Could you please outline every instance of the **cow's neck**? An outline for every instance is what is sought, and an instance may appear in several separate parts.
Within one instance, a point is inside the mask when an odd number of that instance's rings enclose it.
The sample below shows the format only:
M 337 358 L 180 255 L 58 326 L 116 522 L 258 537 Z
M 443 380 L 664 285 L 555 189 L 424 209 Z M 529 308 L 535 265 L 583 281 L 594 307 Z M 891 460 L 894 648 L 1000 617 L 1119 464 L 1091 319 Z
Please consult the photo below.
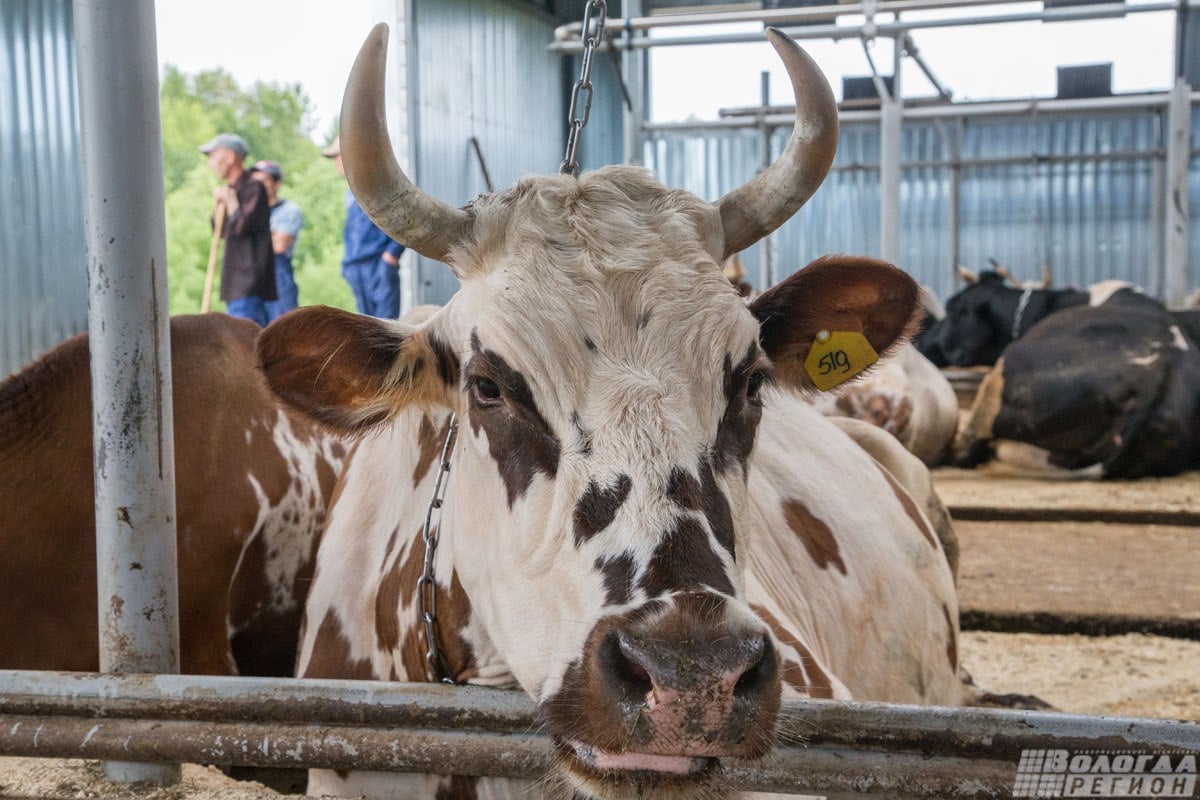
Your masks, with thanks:
M 1025 333 L 1039 321 L 1050 314 L 1088 301 L 1088 294 L 1069 289 L 1057 290 L 1036 289 L 1032 290 L 1006 289 L 1005 317 L 998 322 L 1006 339 L 1014 339 Z

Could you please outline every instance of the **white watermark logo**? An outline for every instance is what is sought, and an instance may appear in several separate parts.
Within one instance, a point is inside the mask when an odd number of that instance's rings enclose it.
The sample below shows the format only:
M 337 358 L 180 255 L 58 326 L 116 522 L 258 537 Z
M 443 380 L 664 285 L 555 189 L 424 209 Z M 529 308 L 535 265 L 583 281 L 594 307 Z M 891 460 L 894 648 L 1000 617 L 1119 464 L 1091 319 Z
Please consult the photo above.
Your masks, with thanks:
M 1188 798 L 1195 796 L 1197 777 L 1197 756 L 1193 753 L 1159 753 L 1104 751 L 1071 751 L 1063 749 L 1030 749 L 1022 751 L 1013 786 L 1012 797 L 1017 798 L 1051 798 L 1086 797 L 1123 798 L 1127 797 Z

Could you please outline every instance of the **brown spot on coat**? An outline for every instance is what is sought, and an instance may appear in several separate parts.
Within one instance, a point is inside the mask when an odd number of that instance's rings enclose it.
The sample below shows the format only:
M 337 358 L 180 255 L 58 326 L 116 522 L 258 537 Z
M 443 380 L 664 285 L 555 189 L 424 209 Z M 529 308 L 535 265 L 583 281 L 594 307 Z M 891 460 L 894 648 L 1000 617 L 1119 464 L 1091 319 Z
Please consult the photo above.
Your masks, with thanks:
M 756 344 L 752 344 L 737 365 L 733 367 L 731 357 L 726 355 L 724 363 L 724 378 L 723 387 L 726 399 L 726 410 L 719 425 L 713 452 L 714 467 L 721 473 L 726 473 L 735 466 L 740 466 L 744 471 L 753 447 L 762 412 L 762 401 L 760 395 L 748 396 L 745 390 L 750 376 L 759 362 L 760 352 Z
M 708 534 L 696 519 L 684 517 L 678 519 L 674 527 L 663 537 L 638 584 L 650 598 L 670 592 L 706 588 L 732 595 L 734 590 L 722 559 L 709 545 Z
M 418 459 L 413 474 L 412 481 L 414 487 L 418 486 L 427 474 L 435 459 L 439 458 L 443 449 L 449 428 L 449 417 L 445 419 L 440 429 L 435 429 L 428 415 L 422 415 L 417 437 L 418 451 Z
M 610 525 L 620 507 L 628 497 L 632 484 L 631 477 L 621 473 L 612 486 L 602 486 L 592 480 L 577 504 L 574 514 L 574 541 L 576 548 L 581 546 Z
M 374 679 L 373 667 L 369 659 L 357 659 L 352 657 L 351 643 L 344 633 L 334 610 L 328 609 L 315 637 L 310 658 L 302 676 L 306 678 L 365 679 Z
M 603 577 L 606 596 L 605 605 L 622 605 L 630 602 L 636 563 L 631 553 L 624 553 L 611 558 L 601 558 L 596 560 L 595 565 Z
M 485 407 L 471 403 L 468 413 L 471 429 L 476 436 L 482 427 L 487 433 L 489 451 L 505 484 L 509 509 L 527 490 L 538 472 L 552 478 L 556 475 L 562 445 L 537 406 L 525 377 L 498 354 L 482 348 L 477 334 L 472 332 L 471 343 L 474 354 L 467 366 L 468 376 L 486 376 L 500 387 L 503 397 L 498 405 Z
M 912 520 L 929 543 L 932 548 L 937 549 L 937 540 L 927 521 L 908 492 L 902 488 L 888 470 L 876 462 L 876 465 L 885 478 L 903 507 L 906 513 Z
M 714 536 L 731 557 L 735 557 L 735 537 L 731 510 L 727 498 L 718 486 L 711 462 L 703 457 L 698 465 L 699 481 L 686 470 L 680 467 L 674 468 L 667 480 L 666 494 L 674 503 L 684 509 L 701 512 L 707 520 Z
M 797 690 L 815 699 L 833 699 L 832 681 L 812 655 L 810 650 L 793 634 L 787 630 L 777 618 L 767 609 L 760 605 L 752 604 L 751 609 L 769 627 L 776 638 L 783 645 L 793 648 L 799 655 L 803 664 L 799 664 L 784 658 L 782 666 L 782 679 Z
M 820 569 L 827 569 L 832 563 L 844 576 L 848 572 L 841 555 L 839 546 L 833 532 L 825 522 L 811 513 L 805 505 L 797 500 L 790 499 L 783 502 L 782 511 L 789 526 L 805 546 L 806 551 Z

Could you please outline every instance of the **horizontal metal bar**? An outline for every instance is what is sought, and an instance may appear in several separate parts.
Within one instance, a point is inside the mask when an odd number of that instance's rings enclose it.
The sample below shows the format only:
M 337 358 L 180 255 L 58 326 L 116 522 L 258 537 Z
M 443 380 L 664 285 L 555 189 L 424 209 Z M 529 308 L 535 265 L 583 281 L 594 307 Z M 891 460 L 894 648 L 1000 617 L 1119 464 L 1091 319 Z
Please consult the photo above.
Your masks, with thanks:
M 1165 92 L 1075 99 L 1041 98 L 1007 101 L 909 106 L 902 108 L 905 120 L 958 119 L 990 116 L 1027 116 L 1034 115 L 1113 112 L 1140 109 L 1158 112 L 1166 107 L 1169 97 Z M 794 122 L 794 112 L 790 109 L 768 114 L 754 114 L 754 108 L 739 108 L 721 111 L 722 119 L 701 121 L 644 123 L 643 130 L 649 136 L 666 133 L 731 129 L 756 129 L 764 125 L 771 127 L 790 127 Z M 842 110 L 839 115 L 841 125 L 878 124 L 881 116 L 879 109 L 866 110 Z M 1192 92 L 1191 101 L 1193 105 L 1200 103 L 1200 91 Z
M 833 4 L 804 8 L 717 12 L 675 13 L 638 17 L 624 17 L 610 16 L 606 23 L 606 30 L 616 36 L 628 31 L 642 32 L 654 29 L 692 26 L 708 24 L 759 23 L 776 26 L 795 24 L 836 15 L 864 14 L 866 9 L 862 3 Z M 1000 4 L 1008 0 L 883 0 L 876 5 L 876 13 L 892 13 L 925 10 L 947 9 Z M 582 22 L 572 22 L 555 28 L 555 41 L 566 41 L 579 38 Z
M 829 24 L 786 28 L 785 33 L 797 40 L 859 38 L 864 36 L 894 37 L 913 30 L 959 27 L 1032 21 L 1058 22 L 1125 17 L 1130 14 L 1176 11 L 1178 3 L 1158 2 L 1134 5 L 1116 2 L 1094 5 L 1057 7 L 1035 11 L 1010 12 L 969 17 L 895 21 L 845 25 Z M 657 47 L 765 42 L 762 32 L 750 32 L 671 37 L 641 37 L 626 39 L 617 36 L 623 29 L 623 20 L 610 20 L 610 25 L 619 23 L 610 45 L 619 49 L 646 49 Z M 811 7 L 799 13 L 805 20 L 841 14 L 861 13 L 858 6 Z M 583 44 L 577 39 L 567 41 L 555 41 L 547 46 L 550 51 L 565 55 L 582 53 Z
M 363 725 L 393 729 L 460 730 L 468 728 L 508 734 L 527 734 L 536 728 L 534 704 L 523 692 L 471 687 L 354 681 L 193 676 L 114 675 L 25 671 L 0 671 L 0 714 L 24 716 L 76 716 L 103 719 L 146 717 L 167 720 L 225 721 L 250 719 L 264 724 Z M 1014 757 L 1022 750 L 1055 746 L 1148 749 L 1178 748 L 1200 752 L 1200 723 L 970 708 L 797 700 L 784 702 L 779 725 L 782 751 L 819 745 L 918 751 L 926 755 Z

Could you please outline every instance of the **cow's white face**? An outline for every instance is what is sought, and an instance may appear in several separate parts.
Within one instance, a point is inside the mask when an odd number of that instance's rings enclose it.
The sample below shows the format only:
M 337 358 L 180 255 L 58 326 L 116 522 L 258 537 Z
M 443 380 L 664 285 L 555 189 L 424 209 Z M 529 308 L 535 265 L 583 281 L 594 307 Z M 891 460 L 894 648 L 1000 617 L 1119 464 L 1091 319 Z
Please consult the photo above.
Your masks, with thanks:
M 351 153 L 379 139 L 356 128 L 365 119 L 348 99 L 341 139 L 351 184 L 367 209 L 392 222 L 395 237 L 452 265 L 463 286 L 447 305 L 417 327 L 324 309 L 301 309 L 272 324 L 260 338 L 259 357 L 269 383 L 284 400 L 343 431 L 365 430 L 417 403 L 458 412 L 461 430 L 441 524 L 458 578 L 507 667 L 539 703 L 546 728 L 557 737 L 570 786 L 588 796 L 668 796 L 708 782 L 714 756 L 762 756 L 771 744 L 780 694 L 779 663 L 771 633 L 744 602 L 737 564 L 738 538 L 747 534 L 747 468 L 761 413 L 760 389 L 767 380 L 808 387 L 802 365 L 819 329 L 861 331 L 881 353 L 911 325 L 917 286 L 896 268 L 859 258 L 817 262 L 745 307 L 717 263 L 779 221 L 780 211 L 759 195 L 808 195 L 809 169 L 773 176 L 718 206 L 663 187 L 641 168 L 611 167 L 581 177 L 533 177 L 460 213 L 419 194 L 396 169 L 366 169 Z M 381 188 L 379 174 L 390 174 L 395 186 Z M 830 130 L 816 122 L 826 146 Z
M 451 344 L 461 372 L 456 398 L 462 432 L 444 520 L 451 531 L 461 578 L 493 637 L 520 681 L 535 696 L 548 699 L 562 688 L 564 672 L 578 659 L 598 619 L 680 591 L 737 595 L 735 523 L 745 504 L 745 465 L 760 413 L 759 390 L 771 367 L 758 342 L 758 325 L 718 270 L 713 252 L 702 244 L 718 223 L 713 208 L 684 193 L 667 191 L 641 170 L 614 168 L 581 178 L 536 179 L 475 208 L 484 249 L 461 253 L 469 278 L 449 305 L 428 323 L 429 334 Z M 662 209 L 647 220 L 613 211 L 632 204 Z M 746 607 L 730 610 L 732 622 L 760 628 Z

